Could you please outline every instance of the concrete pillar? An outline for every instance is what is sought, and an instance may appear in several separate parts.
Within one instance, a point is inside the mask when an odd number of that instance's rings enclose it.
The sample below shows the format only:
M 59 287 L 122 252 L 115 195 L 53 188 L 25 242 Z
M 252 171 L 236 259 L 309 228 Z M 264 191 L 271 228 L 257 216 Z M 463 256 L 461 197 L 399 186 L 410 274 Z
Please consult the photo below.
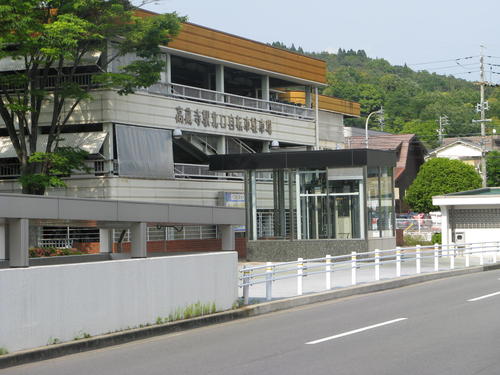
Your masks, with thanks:
M 131 228 L 130 231 L 132 239 L 131 240 L 131 258 L 143 258 L 147 257 L 147 224 L 143 222 L 138 223 L 134 223 Z
M 113 245 L 113 229 L 104 229 L 100 228 L 99 231 L 100 253 L 112 253 Z
M 171 57 L 170 53 L 166 53 L 166 57 L 165 74 L 165 83 L 169 84 L 172 83 L 172 74 L 171 61 Z
M 271 100 L 270 99 L 270 91 L 269 76 L 265 75 L 261 77 L 261 84 L 262 100 L 267 101 Z M 268 105 L 266 109 L 270 108 L 269 107 Z
M 235 234 L 231 225 L 219 225 L 218 228 L 220 230 L 222 242 L 222 250 L 227 251 L 234 251 L 235 249 Z
M 308 108 L 312 108 L 312 96 L 311 87 L 307 86 L 305 86 L 305 106 Z
M 219 92 L 223 93 L 225 92 L 224 83 L 224 66 L 222 65 L 216 65 L 216 91 Z M 217 100 L 223 102 L 224 100 L 224 96 L 222 95 L 217 95 Z
M 106 161 L 105 173 L 106 172 L 111 175 L 119 171 L 114 171 L 114 164 L 113 160 L 114 154 L 114 128 L 112 123 L 107 122 L 103 124 L 103 131 L 108 134 L 103 145 L 103 155 Z
M 449 215 L 449 210 L 447 206 L 440 206 L 441 210 L 441 223 L 442 243 L 443 245 L 447 245 L 451 243 Z
M 29 219 L 13 219 L 9 221 L 9 263 L 10 267 L 29 267 Z
M 257 240 L 257 221 L 256 198 L 256 181 L 255 170 L 250 170 L 245 173 L 245 193 L 246 231 L 248 240 Z
M 261 152 L 270 152 L 270 146 L 271 142 L 269 141 L 264 141 L 262 145 L 262 149 Z
M 218 136 L 217 140 L 217 144 L 216 146 L 217 150 L 217 154 L 222 155 L 226 154 L 226 137 L 224 136 Z
M 4 219 L 0 219 L 0 261 L 7 259 L 7 251 L 6 253 L 7 246 L 6 239 L 7 241 L 6 232 L 6 224 Z

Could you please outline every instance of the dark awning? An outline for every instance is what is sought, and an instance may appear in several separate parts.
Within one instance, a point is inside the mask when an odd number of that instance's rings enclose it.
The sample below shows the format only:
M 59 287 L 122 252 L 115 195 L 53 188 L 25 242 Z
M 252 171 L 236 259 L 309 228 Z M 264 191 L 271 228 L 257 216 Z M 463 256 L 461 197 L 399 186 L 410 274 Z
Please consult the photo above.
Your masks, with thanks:
M 212 155 L 208 157 L 210 170 L 228 171 L 249 170 L 299 168 L 316 168 L 357 167 L 364 166 L 373 167 L 377 166 L 396 167 L 396 151 L 387 151 L 367 149 L 343 149 L 341 150 L 333 150 L 277 152 L 246 154 Z

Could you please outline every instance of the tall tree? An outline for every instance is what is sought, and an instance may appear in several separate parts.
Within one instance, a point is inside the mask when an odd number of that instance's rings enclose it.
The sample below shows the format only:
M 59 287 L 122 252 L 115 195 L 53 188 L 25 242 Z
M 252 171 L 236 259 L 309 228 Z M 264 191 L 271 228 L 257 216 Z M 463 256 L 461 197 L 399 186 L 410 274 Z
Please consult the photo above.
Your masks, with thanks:
M 421 167 L 417 176 L 407 191 L 404 199 L 414 211 L 427 213 L 434 210 L 439 210 L 439 207 L 433 206 L 432 201 L 433 196 L 462 191 L 480 188 L 482 181 L 480 176 L 475 170 L 473 166 L 466 164 L 458 160 L 453 160 L 442 158 L 433 158 L 424 163 Z
M 74 155 L 67 148 L 57 155 L 50 155 L 58 152 L 58 144 L 62 130 L 81 101 L 91 100 L 91 90 L 97 86 L 117 88 L 119 94 L 132 93 L 135 88 L 149 86 L 159 80 L 164 63 L 160 53 L 160 45 L 165 45 L 179 32 L 183 18 L 174 13 L 147 17 L 134 16 L 136 9 L 129 0 L 4 0 L 0 3 L 0 58 L 18 67 L 16 71 L 0 74 L 0 113 L 20 163 L 23 193 L 34 194 L 43 194 L 47 186 L 57 185 L 57 174 L 60 164 L 55 163 L 62 156 L 67 159 L 62 161 L 78 165 L 78 149 Z M 89 57 L 101 55 L 98 70 L 91 80 L 82 80 L 81 67 Z M 37 141 L 40 130 L 40 115 L 42 111 L 49 111 L 50 119 L 47 125 L 48 141 L 42 150 L 37 149 Z M 121 72 L 108 72 L 107 67 L 114 60 L 129 53 L 135 53 L 138 59 L 121 68 Z M 116 42 L 114 48 L 109 48 L 111 42 Z
M 500 187 L 500 151 L 492 151 L 487 154 L 486 158 L 487 180 L 487 185 L 491 187 Z

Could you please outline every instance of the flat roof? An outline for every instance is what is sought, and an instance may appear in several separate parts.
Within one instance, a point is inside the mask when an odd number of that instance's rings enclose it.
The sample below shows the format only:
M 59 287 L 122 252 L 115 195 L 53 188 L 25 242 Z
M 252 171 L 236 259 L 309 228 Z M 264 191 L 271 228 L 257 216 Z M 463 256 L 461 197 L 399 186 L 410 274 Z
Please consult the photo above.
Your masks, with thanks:
M 448 196 L 475 196 L 496 195 L 500 195 L 500 187 L 486 187 L 488 188 L 483 188 L 466 191 L 453 193 L 446 194 L 445 197 Z
M 396 152 L 368 149 L 344 149 L 340 150 L 297 151 L 285 151 L 264 153 L 246 154 L 213 155 L 208 157 L 210 170 L 231 171 L 273 169 L 302 168 L 317 168 L 354 167 L 365 166 L 372 167 L 379 166 L 394 167 L 396 164 Z

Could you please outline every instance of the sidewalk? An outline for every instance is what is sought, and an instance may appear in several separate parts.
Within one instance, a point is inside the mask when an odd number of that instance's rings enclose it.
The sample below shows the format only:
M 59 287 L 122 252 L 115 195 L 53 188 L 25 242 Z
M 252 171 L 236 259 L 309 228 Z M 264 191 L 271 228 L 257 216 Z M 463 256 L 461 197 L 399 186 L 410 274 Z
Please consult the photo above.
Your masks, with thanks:
M 272 281 L 272 300 L 297 296 L 297 277 L 296 264 L 292 264 L 285 267 L 280 267 L 279 270 L 290 269 L 285 273 L 279 273 L 277 277 L 290 276 L 294 277 L 281 280 Z M 312 272 L 325 271 L 325 263 L 305 263 L 303 282 L 303 294 L 322 292 L 326 290 L 326 273 L 312 274 L 307 273 Z M 331 282 L 332 290 L 352 286 L 351 279 L 351 264 L 342 264 L 333 266 Z M 358 261 L 359 268 L 356 269 L 356 273 L 357 285 L 373 282 L 375 281 L 375 268 L 373 262 L 362 262 Z M 250 303 L 257 303 L 265 301 L 266 293 L 266 283 L 264 282 L 254 285 L 251 285 L 249 291 Z M 389 263 L 380 264 L 380 280 L 387 280 L 396 278 L 396 261 Z M 407 276 L 416 275 L 416 263 L 415 259 L 406 259 L 401 265 L 401 276 Z M 425 257 L 421 261 L 421 274 L 434 272 L 434 259 Z M 450 257 L 444 256 L 439 258 L 439 270 L 442 271 L 450 270 Z M 455 269 L 461 269 L 465 268 L 465 256 L 455 256 Z M 240 270 L 245 266 L 250 267 L 265 265 L 267 263 L 249 262 L 242 262 L 238 265 Z M 479 256 L 470 256 L 470 267 L 480 265 L 480 260 Z M 493 263 L 493 255 L 484 255 L 484 265 Z M 260 274 L 265 272 L 265 268 L 253 272 L 253 274 Z M 243 288 L 239 288 L 239 296 L 242 297 L 243 293 Z M 257 279 L 260 281 L 264 281 L 264 277 Z

